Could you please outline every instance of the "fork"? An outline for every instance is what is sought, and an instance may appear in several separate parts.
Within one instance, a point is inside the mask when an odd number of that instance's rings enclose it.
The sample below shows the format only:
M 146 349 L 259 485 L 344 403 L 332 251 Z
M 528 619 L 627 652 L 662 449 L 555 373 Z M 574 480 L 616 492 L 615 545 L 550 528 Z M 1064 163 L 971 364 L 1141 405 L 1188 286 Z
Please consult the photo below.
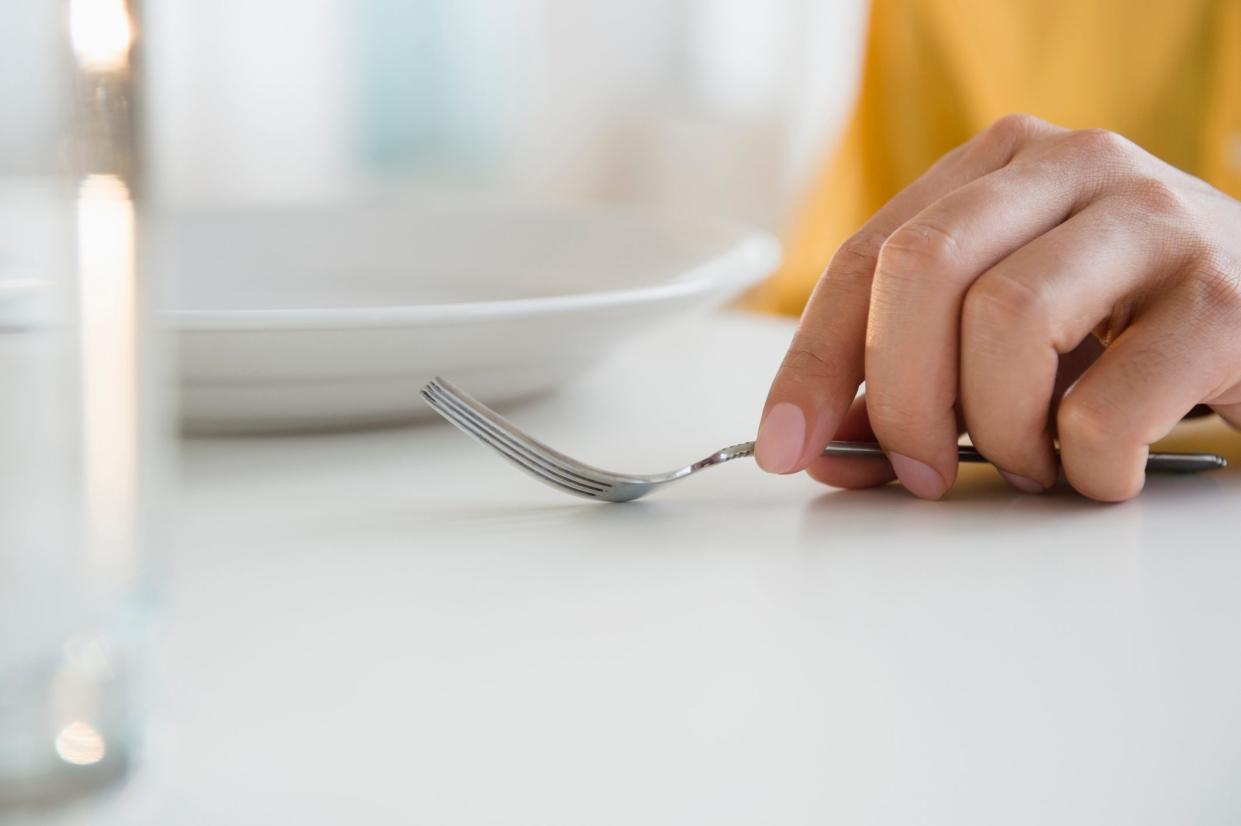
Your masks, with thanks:
M 573 495 L 612 502 L 623 502 L 639 498 L 659 487 L 732 460 L 753 455 L 754 441 L 744 442 L 723 448 L 697 462 L 665 473 L 646 475 L 621 474 L 592 467 L 555 450 L 530 436 L 502 416 L 442 378 L 436 377 L 421 390 L 421 397 L 440 415 L 478 441 L 492 448 L 519 468 L 545 483 Z M 1228 464 L 1221 456 L 1203 453 L 1150 453 L 1146 465 L 1147 471 L 1184 473 L 1223 468 Z M 884 457 L 884 452 L 878 443 L 833 441 L 824 448 L 823 456 Z M 987 463 L 986 459 L 972 446 L 958 446 L 959 461 L 971 463 Z

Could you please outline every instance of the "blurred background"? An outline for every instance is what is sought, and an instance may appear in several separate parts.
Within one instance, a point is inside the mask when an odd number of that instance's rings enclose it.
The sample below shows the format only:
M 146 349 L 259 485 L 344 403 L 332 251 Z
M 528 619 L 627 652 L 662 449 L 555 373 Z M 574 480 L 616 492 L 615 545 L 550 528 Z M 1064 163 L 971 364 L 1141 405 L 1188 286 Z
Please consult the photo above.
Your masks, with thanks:
M 173 204 L 328 201 L 344 193 L 406 187 L 469 189 L 521 199 L 600 200 L 727 215 L 772 228 L 781 227 L 809 172 L 820 163 L 849 105 L 861 53 L 865 6 L 860 0 L 636 0 L 624 3 L 553 0 L 152 0 L 145 5 L 149 164 L 156 197 Z
M 237 221 L 179 260 L 200 263 L 183 281 L 214 285 L 226 270 L 213 255 L 225 249 L 243 309 L 290 272 L 289 306 L 302 307 L 312 275 L 355 301 L 369 301 L 365 282 L 424 285 L 441 276 L 456 287 L 472 278 L 499 298 L 570 292 L 584 273 L 583 291 L 646 286 L 684 275 L 680 287 L 609 315 L 561 308 L 566 331 L 589 330 L 602 344 L 567 349 L 546 316 L 519 330 L 428 324 L 429 332 L 380 330 L 347 352 L 339 335 L 285 352 L 294 335 L 207 342 L 201 352 L 226 362 L 239 387 L 297 401 L 290 375 L 329 401 L 351 402 L 363 380 L 399 399 L 404 422 L 425 378 L 414 369 L 466 371 L 448 359 L 476 345 L 478 366 L 528 394 L 584 371 L 612 340 L 644 328 L 649 318 L 723 301 L 772 271 L 779 254 L 774 240 L 751 230 L 706 231 L 691 221 L 644 222 L 633 216 L 724 217 L 775 231 L 783 229 L 848 112 L 858 74 L 866 10 L 862 0 L 263 0 L 62 0 L 0 0 L 0 396 L 6 400 L 0 425 L 0 690 L 0 822 L 11 812 L 92 793 L 127 775 L 144 749 L 146 654 L 172 546 L 165 533 L 176 453 L 170 362 L 180 356 L 182 410 L 187 409 L 185 341 L 195 333 L 164 304 L 174 269 L 155 250 L 173 236 L 166 216 L 223 206 Z M 366 233 L 381 223 L 366 212 L 335 235 L 299 224 L 289 236 L 257 224 L 252 207 L 356 204 L 406 192 L 466 195 L 492 201 L 641 206 L 628 217 L 565 209 L 558 216 L 446 212 L 444 231 L 424 213 L 399 213 L 377 244 Z M 506 239 L 503 266 L 478 255 L 480 216 L 499 215 L 488 237 Z M 425 358 L 428 363 L 383 365 L 389 352 Z M 411 240 L 407 215 L 423 216 L 423 238 Z M 709 262 L 718 295 L 708 291 L 700 268 Z M 272 375 L 247 372 L 270 356 Z M 259 238 L 247 249 L 237 241 L 248 228 Z M 305 364 L 326 374 L 301 376 Z

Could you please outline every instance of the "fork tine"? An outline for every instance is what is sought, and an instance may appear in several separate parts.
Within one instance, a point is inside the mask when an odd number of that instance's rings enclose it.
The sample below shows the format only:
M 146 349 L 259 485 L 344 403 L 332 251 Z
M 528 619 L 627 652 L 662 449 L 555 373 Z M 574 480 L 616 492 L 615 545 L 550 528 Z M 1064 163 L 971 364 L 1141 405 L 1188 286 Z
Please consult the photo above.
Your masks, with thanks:
M 428 404 L 452 423 L 472 437 L 496 451 L 527 472 L 547 483 L 572 493 L 592 498 L 606 489 L 593 484 L 589 485 L 563 476 L 554 470 L 539 465 L 488 431 L 482 429 L 472 421 L 431 393 L 424 389 L 421 394 Z
M 586 488 L 598 492 L 608 489 L 610 485 L 605 482 L 576 474 L 523 448 L 520 444 L 511 439 L 505 438 L 504 434 L 486 426 L 466 411 L 441 399 L 439 404 L 456 419 L 468 425 L 473 432 L 479 432 L 487 436 L 491 441 L 504 446 L 505 450 L 521 458 L 524 463 L 534 467 L 539 472 L 578 487 Z
M 570 482 L 602 491 L 612 487 L 608 481 L 579 472 L 567 464 L 564 457 L 536 441 L 502 426 L 508 422 L 488 410 L 480 410 L 478 402 L 473 404 L 443 387 L 438 380 L 434 380 L 423 390 L 439 398 L 442 404 L 449 405 L 461 416 L 467 417 L 475 426 L 486 431 L 546 470 Z
M 572 494 L 593 498 L 601 492 L 597 489 L 581 486 L 567 481 L 527 461 L 487 435 L 455 420 L 452 421 L 481 443 L 491 448 L 527 473 L 547 484 Z
M 498 441 L 488 433 L 479 429 L 453 411 L 432 400 L 428 396 L 424 396 L 434 409 L 465 433 L 486 446 L 491 448 L 524 471 L 544 482 L 570 493 L 592 498 L 598 494 L 599 490 L 574 483 L 563 479 L 534 464 L 502 442 Z
M 473 407 L 454 398 L 434 385 L 429 385 L 423 389 L 436 398 L 441 407 L 445 407 L 453 413 L 457 419 L 463 419 L 469 422 L 474 430 L 479 430 L 504 444 L 512 451 L 523 457 L 527 462 L 537 465 L 545 471 L 573 484 L 598 490 L 603 490 L 610 486 L 607 482 L 578 473 L 551 458 L 545 457 L 533 447 L 525 444 L 511 433 L 485 420 Z
M 441 377 L 435 377 L 428 386 L 433 386 L 439 394 L 454 401 L 460 406 L 467 409 L 491 429 L 500 431 L 540 457 L 592 482 L 601 480 L 611 474 L 588 466 L 574 458 L 566 455 L 535 439 L 498 413 Z

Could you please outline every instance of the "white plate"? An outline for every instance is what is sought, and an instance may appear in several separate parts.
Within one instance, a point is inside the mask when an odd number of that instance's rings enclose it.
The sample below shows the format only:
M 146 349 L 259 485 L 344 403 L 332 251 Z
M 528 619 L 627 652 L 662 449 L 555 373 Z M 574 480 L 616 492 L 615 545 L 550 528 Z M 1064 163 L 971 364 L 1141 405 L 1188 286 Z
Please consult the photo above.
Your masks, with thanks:
M 588 368 L 619 341 L 659 321 L 721 304 L 770 273 L 778 262 L 779 246 L 769 235 L 729 223 L 652 217 L 611 208 L 545 208 L 443 204 L 204 212 L 174 216 L 161 234 L 177 286 L 172 319 L 178 336 L 184 425 L 193 431 L 264 431 L 393 423 L 427 415 L 417 390 L 436 373 L 450 378 L 486 402 L 497 403 L 541 392 Z

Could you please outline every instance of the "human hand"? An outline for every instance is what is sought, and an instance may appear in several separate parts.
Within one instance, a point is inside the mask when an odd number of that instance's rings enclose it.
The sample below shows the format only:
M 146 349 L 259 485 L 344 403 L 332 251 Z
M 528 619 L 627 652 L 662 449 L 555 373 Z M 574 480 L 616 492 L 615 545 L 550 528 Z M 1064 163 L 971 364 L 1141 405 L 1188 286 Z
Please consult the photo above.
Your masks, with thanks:
M 1115 502 L 1141 491 L 1148 446 L 1165 435 L 1197 403 L 1207 403 L 1234 426 L 1241 426 L 1241 204 L 1112 133 L 1098 130 L 1070 131 L 1024 115 L 1008 116 L 948 154 L 886 205 L 837 251 L 815 289 L 768 396 L 757 440 L 756 459 L 765 470 L 784 474 L 804 469 L 821 482 L 843 487 L 867 487 L 898 478 L 916 496 L 942 497 L 957 475 L 956 443 L 961 429 L 1014 486 L 1029 493 L 1054 485 L 1059 471 L 1053 440 L 1059 440 L 1062 468 L 1071 486 L 1091 498 Z M 878 440 L 891 460 L 820 457 L 820 450 L 831 439 Z M 865 397 L 853 399 L 865 379 Z

